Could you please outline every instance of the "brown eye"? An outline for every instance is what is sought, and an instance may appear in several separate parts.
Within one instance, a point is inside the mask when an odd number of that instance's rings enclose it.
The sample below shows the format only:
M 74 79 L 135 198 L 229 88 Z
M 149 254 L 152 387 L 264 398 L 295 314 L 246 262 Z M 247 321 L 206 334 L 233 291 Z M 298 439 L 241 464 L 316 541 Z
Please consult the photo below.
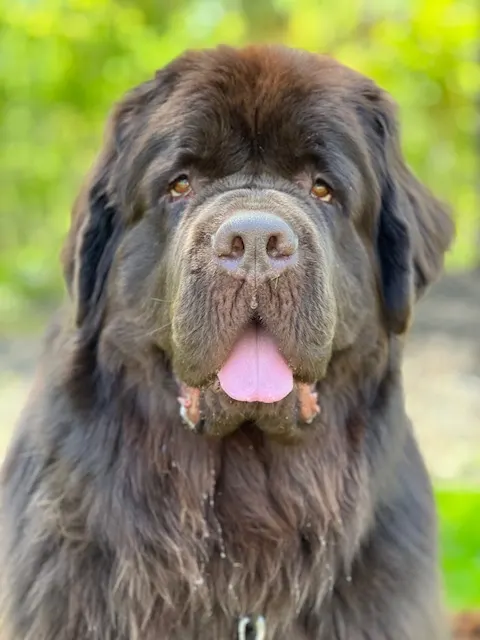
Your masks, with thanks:
M 333 200 L 333 195 L 329 187 L 321 180 L 316 180 L 311 189 L 311 195 L 316 198 L 321 200 L 324 202 L 329 203 Z
M 187 175 L 181 175 L 175 180 L 170 184 L 170 194 L 173 198 L 177 198 L 188 195 L 191 192 L 192 188 L 188 179 Z

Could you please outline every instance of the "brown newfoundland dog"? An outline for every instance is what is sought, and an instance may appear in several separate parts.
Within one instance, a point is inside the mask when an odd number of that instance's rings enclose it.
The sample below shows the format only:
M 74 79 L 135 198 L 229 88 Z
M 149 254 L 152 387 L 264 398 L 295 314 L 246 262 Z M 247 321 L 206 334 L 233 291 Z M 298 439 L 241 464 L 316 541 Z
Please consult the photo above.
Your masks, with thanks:
M 77 201 L 63 257 L 70 301 L 50 329 L 39 373 L 3 469 L 1 513 L 6 640 L 437 640 L 447 635 L 437 563 L 435 511 L 431 488 L 404 406 L 401 369 L 403 341 L 414 304 L 440 272 L 454 229 L 445 208 L 412 176 L 401 156 L 394 104 L 373 82 L 328 58 L 280 47 L 251 47 L 241 50 L 224 47 L 182 55 L 124 98 L 112 113 L 102 152 Z

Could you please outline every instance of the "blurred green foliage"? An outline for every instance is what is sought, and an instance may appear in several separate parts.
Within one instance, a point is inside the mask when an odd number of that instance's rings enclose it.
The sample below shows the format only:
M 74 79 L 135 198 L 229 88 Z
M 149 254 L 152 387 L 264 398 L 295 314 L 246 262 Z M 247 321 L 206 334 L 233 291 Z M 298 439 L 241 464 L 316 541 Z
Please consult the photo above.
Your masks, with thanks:
M 480 609 L 480 527 L 478 515 L 480 511 L 480 491 L 470 491 L 448 490 L 437 490 L 436 497 L 440 518 L 440 529 L 442 558 L 447 600 L 449 606 L 453 611 L 463 608 Z
M 404 148 L 408 161 L 422 179 L 453 204 L 457 216 L 458 240 L 447 264 L 463 268 L 473 263 L 476 216 L 475 189 L 475 94 L 479 86 L 479 73 L 475 60 L 479 21 L 476 0 L 213 0 L 0 0 L 0 174 L 1 186 L 0 247 L 0 316 L 4 317 L 32 302 L 52 302 L 61 290 L 61 275 L 57 257 L 70 218 L 68 213 L 81 180 L 100 144 L 102 126 L 113 101 L 131 86 L 151 77 L 155 70 L 186 48 L 209 46 L 222 42 L 238 45 L 254 41 L 276 41 L 334 55 L 347 64 L 371 76 L 394 95 L 401 107 Z

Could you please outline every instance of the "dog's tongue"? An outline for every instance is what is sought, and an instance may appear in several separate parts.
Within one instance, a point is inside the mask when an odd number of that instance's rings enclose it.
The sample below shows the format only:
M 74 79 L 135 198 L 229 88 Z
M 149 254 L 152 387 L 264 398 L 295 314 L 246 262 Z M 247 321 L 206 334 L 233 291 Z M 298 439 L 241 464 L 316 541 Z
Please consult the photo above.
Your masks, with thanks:
M 274 341 L 263 328 L 253 327 L 248 329 L 236 344 L 228 359 L 218 374 L 221 387 L 228 396 L 238 401 L 271 403 L 281 400 L 293 390 L 293 377 L 292 372 L 278 350 Z

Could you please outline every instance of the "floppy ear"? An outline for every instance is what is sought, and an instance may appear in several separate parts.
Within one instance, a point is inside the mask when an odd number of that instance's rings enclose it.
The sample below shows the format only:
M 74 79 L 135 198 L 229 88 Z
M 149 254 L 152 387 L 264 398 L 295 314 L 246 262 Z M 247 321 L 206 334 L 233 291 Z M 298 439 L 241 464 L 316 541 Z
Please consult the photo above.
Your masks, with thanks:
M 158 88 L 158 74 L 156 79 L 146 83 L 130 92 L 116 107 L 110 117 L 105 132 L 103 148 L 94 166 L 83 185 L 73 207 L 71 226 L 62 253 L 62 259 L 67 288 L 74 301 L 77 326 L 81 325 L 101 311 L 100 303 L 114 255 L 124 228 L 125 220 L 116 192 L 116 173 L 120 158 L 126 153 L 138 117 L 144 105 L 150 101 Z
M 368 94 L 375 135 L 374 154 L 381 183 L 381 206 L 377 234 L 377 249 L 380 266 L 381 281 L 385 312 L 388 325 L 394 333 L 401 334 L 407 330 L 413 305 L 439 276 L 443 267 L 444 255 L 453 240 L 454 226 L 447 207 L 438 200 L 418 180 L 407 167 L 401 152 L 395 105 L 387 94 L 376 91 Z

